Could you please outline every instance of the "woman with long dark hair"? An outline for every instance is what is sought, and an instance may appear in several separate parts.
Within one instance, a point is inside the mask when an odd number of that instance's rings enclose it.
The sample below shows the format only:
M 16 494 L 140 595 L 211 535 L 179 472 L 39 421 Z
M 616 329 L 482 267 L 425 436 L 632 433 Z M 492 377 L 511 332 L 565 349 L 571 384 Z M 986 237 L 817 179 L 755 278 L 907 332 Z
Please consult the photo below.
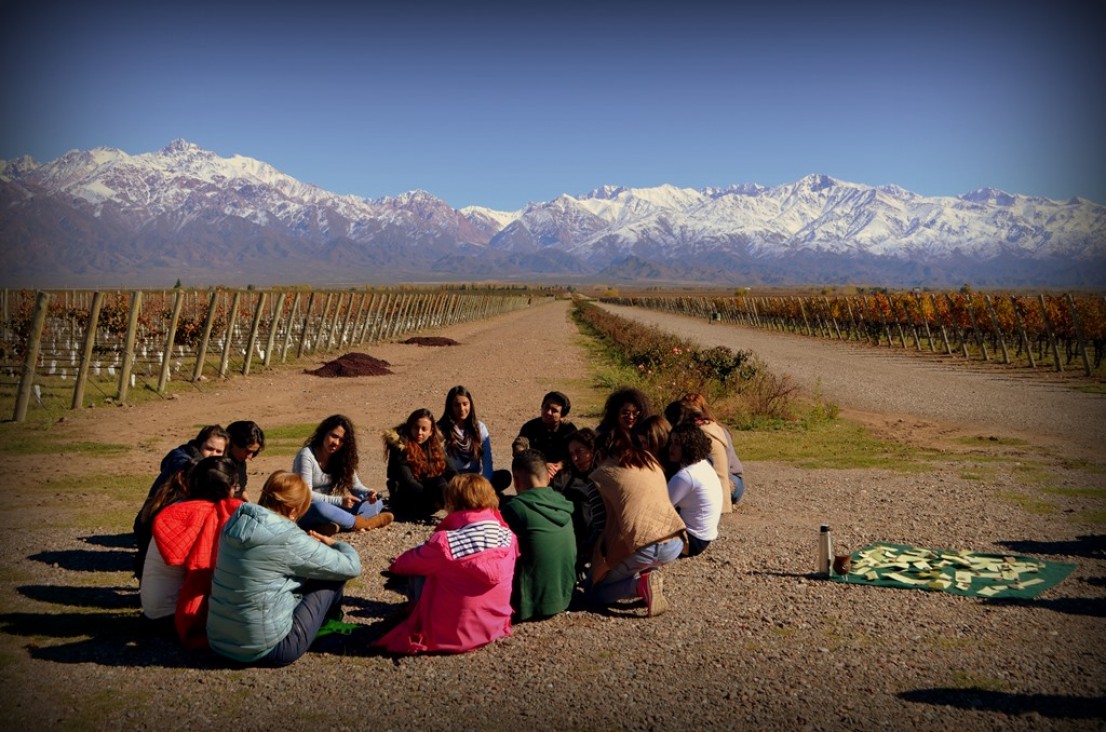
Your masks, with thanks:
M 392 522 L 393 516 L 383 510 L 383 503 L 377 493 L 362 484 L 357 473 L 359 458 L 355 431 L 352 421 L 344 415 L 334 414 L 322 421 L 297 455 L 292 468 L 311 490 L 312 506 L 300 519 L 301 526 L 330 536 L 338 531 L 365 530 L 386 526 Z
M 444 409 L 438 425 L 445 442 L 446 459 L 456 473 L 480 473 L 490 481 L 494 473 L 490 436 L 486 425 L 478 419 L 472 393 L 461 384 L 450 389 L 446 396 Z

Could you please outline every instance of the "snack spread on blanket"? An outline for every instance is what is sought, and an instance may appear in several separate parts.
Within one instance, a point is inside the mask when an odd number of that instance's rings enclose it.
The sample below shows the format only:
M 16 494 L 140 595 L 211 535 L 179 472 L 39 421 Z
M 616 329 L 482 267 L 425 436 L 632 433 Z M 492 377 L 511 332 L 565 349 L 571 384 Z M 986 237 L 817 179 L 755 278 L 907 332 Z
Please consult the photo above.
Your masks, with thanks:
M 878 542 L 855 552 L 851 569 L 847 574 L 831 576 L 836 581 L 945 591 L 966 595 L 986 597 L 1032 597 L 1063 580 L 1074 570 L 1075 565 L 1041 560 L 1025 556 L 986 554 L 962 550 L 937 550 Z

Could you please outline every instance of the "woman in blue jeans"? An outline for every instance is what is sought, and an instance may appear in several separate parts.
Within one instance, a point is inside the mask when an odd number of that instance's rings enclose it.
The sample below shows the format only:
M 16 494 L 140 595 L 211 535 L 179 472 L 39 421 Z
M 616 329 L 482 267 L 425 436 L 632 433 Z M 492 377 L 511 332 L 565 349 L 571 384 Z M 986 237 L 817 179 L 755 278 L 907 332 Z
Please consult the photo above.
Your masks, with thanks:
M 392 513 L 383 512 L 383 504 L 376 492 L 362 485 L 357 473 L 359 458 L 354 427 L 348 417 L 337 413 L 323 420 L 294 460 L 293 471 L 301 477 L 311 491 L 312 507 L 300 519 L 301 527 L 329 535 L 342 531 L 365 530 L 386 526 L 392 522 Z
M 276 471 L 267 481 L 256 504 L 243 503 L 227 522 L 221 534 L 207 618 L 207 635 L 211 648 L 219 654 L 242 663 L 277 666 L 290 664 L 307 652 L 325 621 L 339 617 L 344 583 L 361 573 L 359 555 L 351 545 L 314 532 L 303 532 L 295 522 L 311 505 L 311 493 L 300 477 L 285 471 Z
M 606 515 L 606 524 L 597 544 L 585 595 L 594 603 L 609 604 L 620 599 L 641 598 L 645 601 L 647 616 L 652 617 L 666 611 L 668 603 L 663 596 L 660 567 L 677 559 L 684 550 L 686 533 L 684 523 L 669 500 L 664 472 L 656 458 L 635 444 L 632 437 L 624 429 L 616 428 L 608 435 L 605 451 L 597 468 L 589 475 L 602 497 Z

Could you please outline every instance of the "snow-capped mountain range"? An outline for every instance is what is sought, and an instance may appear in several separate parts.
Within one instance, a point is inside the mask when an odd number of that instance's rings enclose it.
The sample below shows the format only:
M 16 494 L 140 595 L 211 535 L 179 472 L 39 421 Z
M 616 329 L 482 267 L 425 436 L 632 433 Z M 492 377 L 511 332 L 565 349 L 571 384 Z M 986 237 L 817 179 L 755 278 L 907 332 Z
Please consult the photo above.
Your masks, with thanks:
M 178 139 L 159 151 L 136 155 L 110 148 L 71 152 L 43 165 L 25 157 L 0 163 L 0 235 L 12 263 L 0 277 L 3 286 L 162 284 L 180 277 L 195 283 L 344 282 L 455 279 L 641 280 L 754 284 L 859 283 L 898 285 L 996 284 L 1003 285 L 1106 285 L 1106 206 L 1078 198 L 1060 201 L 982 189 L 956 197 L 925 197 L 892 185 L 873 187 L 814 174 L 778 187 L 746 184 L 720 188 L 631 188 L 604 186 L 579 196 L 565 195 L 509 213 L 474 206 L 457 210 L 421 189 L 377 200 L 336 194 L 289 177 L 267 163 L 240 156 L 225 158 Z

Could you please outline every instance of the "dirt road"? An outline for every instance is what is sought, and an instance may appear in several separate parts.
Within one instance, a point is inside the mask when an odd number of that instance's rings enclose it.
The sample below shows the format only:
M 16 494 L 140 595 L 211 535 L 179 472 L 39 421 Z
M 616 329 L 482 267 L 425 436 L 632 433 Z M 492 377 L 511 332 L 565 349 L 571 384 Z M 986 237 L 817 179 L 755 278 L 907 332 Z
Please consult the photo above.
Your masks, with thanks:
M 1088 459 L 1106 461 L 1106 395 L 1080 392 L 1071 381 L 1052 380 L 1044 373 L 1031 374 L 1025 369 L 992 367 L 972 368 L 961 359 L 929 354 L 916 355 L 898 350 L 769 331 L 630 307 L 603 306 L 619 315 L 668 330 L 707 345 L 752 350 L 777 372 L 789 374 L 810 392 L 819 389 L 825 397 L 849 409 L 897 418 L 905 415 L 1048 443 Z

